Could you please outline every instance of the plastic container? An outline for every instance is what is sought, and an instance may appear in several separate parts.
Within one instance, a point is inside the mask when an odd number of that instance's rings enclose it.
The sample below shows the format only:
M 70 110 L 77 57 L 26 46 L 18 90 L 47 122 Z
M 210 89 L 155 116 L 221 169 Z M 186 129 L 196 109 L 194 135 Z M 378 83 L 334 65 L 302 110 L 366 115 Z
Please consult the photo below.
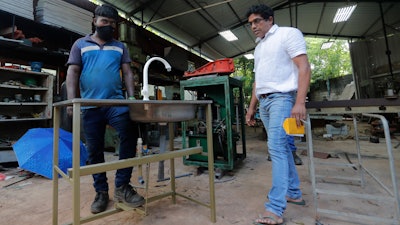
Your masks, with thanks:
M 182 77 L 189 77 L 205 75 L 214 74 L 230 74 L 234 72 L 235 71 L 234 62 L 232 58 L 223 58 L 225 59 L 221 59 L 210 62 L 202 66 L 194 71 L 188 71 L 184 72 L 184 76 Z
M 42 62 L 31 62 L 31 70 L 37 72 L 41 72 L 42 68 L 42 64 L 43 66 Z
M 35 103 L 36 102 L 41 102 L 41 95 L 39 94 L 35 94 L 33 99 Z

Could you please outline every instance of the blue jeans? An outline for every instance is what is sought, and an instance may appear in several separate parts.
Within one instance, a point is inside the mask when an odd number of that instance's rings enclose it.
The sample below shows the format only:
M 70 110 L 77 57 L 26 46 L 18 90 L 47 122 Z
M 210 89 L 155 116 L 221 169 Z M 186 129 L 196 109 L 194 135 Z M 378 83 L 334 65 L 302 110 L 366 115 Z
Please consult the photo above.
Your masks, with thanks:
M 104 153 L 104 140 L 106 125 L 108 124 L 114 128 L 117 132 L 120 140 L 119 153 L 119 159 L 125 159 L 135 157 L 136 153 L 136 146 L 138 135 L 138 129 L 137 124 L 130 120 L 129 113 L 129 108 L 125 106 L 120 106 L 116 107 L 102 107 L 86 109 L 82 111 L 84 135 L 85 135 L 86 143 L 88 154 L 88 164 L 95 164 L 105 162 Z M 118 187 L 125 184 L 129 184 L 132 172 L 132 167 L 116 170 L 115 186 Z M 96 192 L 103 191 L 109 191 L 106 174 L 106 173 L 93 174 L 94 183 L 93 185 L 96 191 Z
M 290 150 L 294 152 L 295 150 L 296 152 L 297 148 L 294 143 L 294 136 L 288 135 L 287 134 L 287 139 Z
M 297 199 L 301 198 L 302 194 L 300 188 L 299 189 L 300 183 L 299 178 L 288 141 L 288 137 L 285 132 L 282 125 L 284 120 L 289 117 L 295 100 L 295 92 L 291 92 L 287 93 L 275 93 L 259 100 L 260 116 L 266 129 L 268 138 L 267 144 L 272 163 L 272 185 L 268 195 L 269 201 L 265 202 L 265 209 L 281 217 L 282 217 L 286 207 L 286 197 Z

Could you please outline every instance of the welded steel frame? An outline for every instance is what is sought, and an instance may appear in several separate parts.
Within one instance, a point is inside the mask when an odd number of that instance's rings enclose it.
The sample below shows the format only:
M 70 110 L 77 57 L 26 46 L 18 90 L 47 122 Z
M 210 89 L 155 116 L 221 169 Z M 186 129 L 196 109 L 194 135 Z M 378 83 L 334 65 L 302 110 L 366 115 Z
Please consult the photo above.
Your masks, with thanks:
M 176 202 L 176 196 L 182 197 L 204 206 L 210 209 L 210 221 L 216 223 L 216 209 L 214 179 L 213 139 L 211 135 L 207 135 L 207 146 L 210 150 L 208 155 L 209 175 L 209 204 L 177 192 L 175 185 L 175 167 L 174 158 L 181 158 L 186 155 L 197 154 L 203 151 L 202 147 L 196 147 L 170 151 L 165 153 L 145 156 L 91 165 L 84 166 L 80 166 L 80 140 L 81 106 L 111 106 L 135 104 L 143 104 L 143 100 L 109 100 L 81 99 L 77 98 L 53 104 L 54 108 L 54 114 L 53 122 L 54 132 L 53 136 L 54 140 L 59 140 L 59 133 L 61 113 L 62 108 L 66 106 L 73 106 L 73 110 L 72 121 L 73 121 L 72 130 L 73 141 L 72 148 L 73 149 L 72 168 L 68 169 L 68 173 L 65 173 L 59 168 L 58 163 L 59 154 L 58 149 L 58 141 L 54 141 L 53 150 L 53 205 L 52 224 L 58 225 L 58 212 L 59 206 L 58 202 L 59 188 L 59 174 L 72 184 L 72 188 L 73 206 L 72 210 L 73 220 L 70 224 L 77 225 L 89 222 L 124 211 L 133 210 L 145 216 L 147 204 L 160 199 L 171 196 L 174 205 Z M 150 163 L 163 161 L 169 159 L 170 161 L 170 177 L 171 189 L 169 192 L 163 193 L 147 198 L 147 193 L 146 196 L 145 210 L 131 208 L 121 203 L 115 204 L 115 208 L 96 214 L 85 217 L 81 217 L 80 212 L 80 177 L 87 175 L 134 166 L 143 165 L 147 165 Z M 211 101 L 190 101 L 190 104 L 202 105 L 206 107 L 206 116 L 207 124 L 212 124 Z M 169 132 L 170 137 L 169 140 L 170 149 L 174 149 L 174 132 Z M 212 134 L 212 130 L 212 126 L 207 126 L 207 133 Z M 170 130 L 172 129 L 173 123 L 170 123 Z M 148 190 L 148 186 L 146 186 L 146 194 Z M 147 172 L 147 183 L 149 177 Z
M 306 124 L 307 146 L 309 165 L 309 170 L 313 193 L 314 211 L 317 224 L 321 224 L 319 221 L 320 217 L 319 214 L 325 214 L 335 216 L 340 216 L 341 219 L 348 218 L 388 224 L 400 224 L 400 203 L 398 187 L 394 163 L 393 150 L 391 142 L 389 127 L 388 123 L 385 117 L 378 114 L 391 113 L 400 113 L 400 100 L 374 99 L 364 99 L 362 100 L 325 101 L 321 102 L 311 102 L 307 103 L 307 119 Z M 316 116 L 320 117 L 326 115 L 326 116 L 339 115 L 351 115 L 353 119 L 358 160 L 357 164 L 335 163 L 319 163 L 322 164 L 336 166 L 349 166 L 358 168 L 360 179 L 338 176 L 334 177 L 337 179 L 360 181 L 361 186 L 365 187 L 364 176 L 364 172 L 372 177 L 390 196 L 380 196 L 365 194 L 361 194 L 349 192 L 340 192 L 332 190 L 321 189 L 317 188 L 314 157 L 314 153 L 312 139 L 312 130 L 310 117 Z M 392 190 L 383 183 L 370 170 L 366 168 L 362 162 L 362 158 L 357 127 L 357 115 L 373 118 L 377 118 L 381 121 L 384 128 L 384 132 L 388 156 L 388 161 L 390 169 L 392 184 Z M 326 209 L 320 208 L 318 204 L 318 194 L 331 195 L 353 197 L 363 199 L 380 201 L 393 202 L 395 210 L 395 218 L 386 218 Z

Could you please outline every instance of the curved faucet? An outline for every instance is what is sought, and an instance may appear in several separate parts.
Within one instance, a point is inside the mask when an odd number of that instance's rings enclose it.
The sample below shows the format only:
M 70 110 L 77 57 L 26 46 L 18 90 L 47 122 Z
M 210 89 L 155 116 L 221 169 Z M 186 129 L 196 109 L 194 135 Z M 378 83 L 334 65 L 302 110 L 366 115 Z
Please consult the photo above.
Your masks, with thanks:
M 164 65 L 167 71 L 171 71 L 171 67 L 169 63 L 164 59 L 160 57 L 152 57 L 145 63 L 143 73 L 143 87 L 141 93 L 143 97 L 143 100 L 149 100 L 148 85 L 148 70 L 150 63 L 156 60 L 162 62 Z

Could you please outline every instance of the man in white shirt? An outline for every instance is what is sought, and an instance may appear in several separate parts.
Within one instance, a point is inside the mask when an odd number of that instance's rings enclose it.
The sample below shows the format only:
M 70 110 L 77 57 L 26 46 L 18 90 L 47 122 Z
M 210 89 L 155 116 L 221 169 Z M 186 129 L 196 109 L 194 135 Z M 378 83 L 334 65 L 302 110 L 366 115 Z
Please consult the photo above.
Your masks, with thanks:
M 272 185 L 267 197 L 268 199 L 265 203 L 265 209 L 260 218 L 256 219 L 255 224 L 283 224 L 283 215 L 287 203 L 292 203 L 298 205 L 304 205 L 299 179 L 286 134 L 282 126 L 284 120 L 289 117 L 296 118 L 297 124 L 301 125 L 301 120 L 306 118 L 305 100 L 310 82 L 311 72 L 306 51 L 306 45 L 303 35 L 298 29 L 289 27 L 280 27 L 274 23 L 273 9 L 265 5 L 255 5 L 250 8 L 246 15 L 252 30 L 256 37 L 257 46 L 254 53 L 255 59 L 254 66 L 255 78 L 250 105 L 246 117 L 247 125 L 255 125 L 254 116 L 258 101 L 260 116 L 268 135 L 268 149 L 272 162 Z

